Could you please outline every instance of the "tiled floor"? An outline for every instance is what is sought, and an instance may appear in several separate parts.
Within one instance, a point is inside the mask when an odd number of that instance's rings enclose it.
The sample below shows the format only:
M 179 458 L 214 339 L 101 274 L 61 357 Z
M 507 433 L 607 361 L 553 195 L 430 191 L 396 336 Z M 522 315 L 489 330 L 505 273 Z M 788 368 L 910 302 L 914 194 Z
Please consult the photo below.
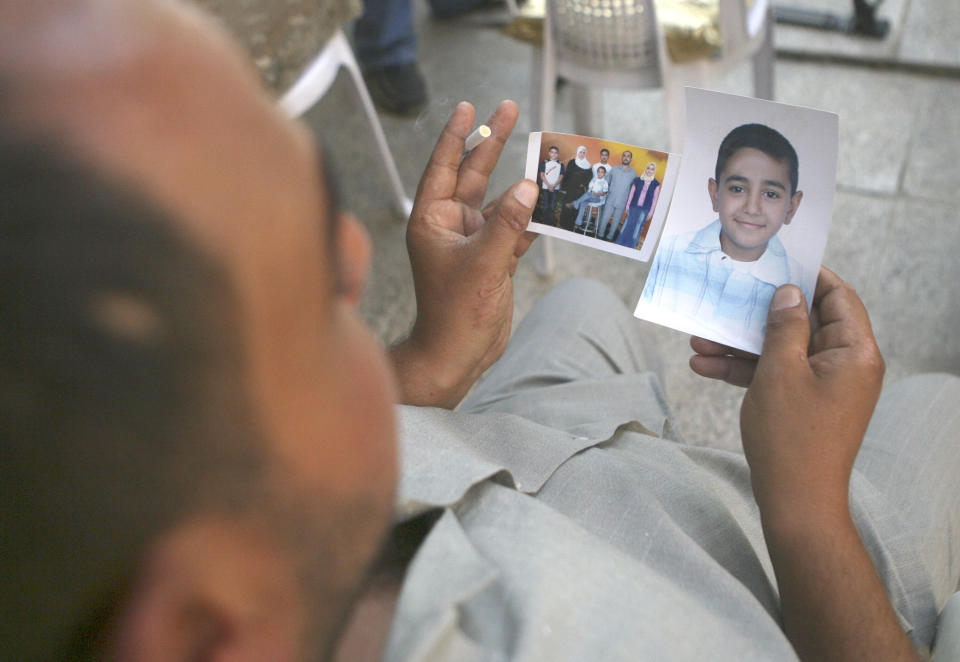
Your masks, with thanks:
M 805 45 L 810 56 L 831 52 L 877 60 L 932 64 L 940 68 L 940 76 L 898 68 L 825 63 L 816 59 L 781 58 L 776 65 L 776 98 L 781 101 L 831 110 L 840 114 L 840 149 L 837 194 L 825 263 L 855 285 L 866 302 L 892 379 L 921 370 L 960 371 L 960 232 L 956 209 L 960 199 L 960 173 L 956 156 L 960 147 L 960 9 L 955 0 L 886 0 L 881 11 L 896 24 L 887 41 L 866 43 L 853 37 L 802 32 L 797 28 L 777 28 L 778 43 L 795 53 Z M 430 85 L 432 103 L 417 120 L 382 119 L 408 191 L 412 192 L 448 111 L 461 99 L 473 101 L 482 117 L 502 98 L 513 98 L 521 104 L 521 119 L 494 175 L 491 194 L 503 190 L 522 174 L 527 131 L 539 129 L 530 123 L 531 47 L 503 36 L 497 26 L 504 14 L 494 10 L 454 20 L 433 21 L 424 5 L 417 5 L 417 23 L 421 41 L 421 61 Z M 403 221 L 391 209 L 386 183 L 378 169 L 369 133 L 357 116 L 349 88 L 341 76 L 333 91 L 308 118 L 336 154 L 348 200 L 369 226 L 377 252 L 369 293 L 361 309 L 387 343 L 403 335 L 414 316 L 413 292 L 403 242 Z M 638 329 L 658 345 L 664 360 L 667 390 L 683 433 L 693 443 L 716 440 L 729 447 L 739 446 L 738 411 L 741 390 L 702 381 L 687 370 L 687 338 L 679 333 L 637 321 Z M 588 274 L 609 283 L 630 307 L 637 300 L 647 269 L 643 264 L 562 242 L 554 242 L 558 266 L 553 279 L 544 280 L 523 264 L 516 277 L 516 305 L 519 318 L 553 282 L 573 274 Z M 657 148 L 667 145 L 661 92 L 609 92 L 604 93 L 600 136 Z M 750 70 L 743 66 L 716 83 L 716 90 L 749 93 Z M 569 86 L 560 92 L 557 130 L 572 129 Z M 791 4 L 819 7 L 838 6 L 826 0 L 792 0 Z

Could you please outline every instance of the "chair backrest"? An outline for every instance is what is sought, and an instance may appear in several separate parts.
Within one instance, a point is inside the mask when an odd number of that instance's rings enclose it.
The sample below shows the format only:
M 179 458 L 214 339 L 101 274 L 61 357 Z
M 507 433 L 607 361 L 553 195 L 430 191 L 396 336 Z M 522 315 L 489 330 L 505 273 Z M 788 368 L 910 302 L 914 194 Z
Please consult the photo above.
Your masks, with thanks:
M 548 0 L 547 4 L 555 47 L 559 57 L 586 68 L 613 71 L 657 70 L 658 64 L 656 19 L 652 0 Z
M 585 68 L 608 71 L 632 71 L 655 70 L 658 66 L 658 30 L 654 0 L 547 0 L 546 4 L 555 48 L 561 58 Z M 684 11 L 694 11 L 706 15 L 713 14 L 716 28 L 723 43 L 721 53 L 723 59 L 736 58 L 748 50 L 754 50 L 770 0 L 685 0 L 690 4 Z M 659 28 L 662 36 L 665 28 Z

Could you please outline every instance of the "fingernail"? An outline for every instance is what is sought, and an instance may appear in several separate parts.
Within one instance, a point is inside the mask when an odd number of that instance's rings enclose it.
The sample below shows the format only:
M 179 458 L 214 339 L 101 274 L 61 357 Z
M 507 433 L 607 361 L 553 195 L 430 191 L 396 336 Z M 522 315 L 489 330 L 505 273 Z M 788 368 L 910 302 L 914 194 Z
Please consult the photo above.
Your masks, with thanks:
M 514 189 L 514 197 L 525 207 L 532 208 L 537 200 L 539 193 L 535 183 L 530 180 L 524 180 Z
M 771 311 L 777 311 L 797 306 L 801 301 L 801 294 L 799 289 L 794 286 L 783 286 L 775 292 L 772 300 L 771 307 Z

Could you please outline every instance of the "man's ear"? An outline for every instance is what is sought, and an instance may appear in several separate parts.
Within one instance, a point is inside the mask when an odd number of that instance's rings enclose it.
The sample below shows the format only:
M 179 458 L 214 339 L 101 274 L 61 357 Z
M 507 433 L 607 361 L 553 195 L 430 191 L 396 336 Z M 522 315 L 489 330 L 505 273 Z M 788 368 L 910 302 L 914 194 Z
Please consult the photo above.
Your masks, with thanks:
M 713 178 L 708 178 L 708 192 L 711 199 L 712 204 L 714 212 L 719 212 L 718 195 L 718 185 L 717 181 Z
M 784 226 L 790 223 L 794 215 L 798 209 L 803 196 L 803 192 L 798 190 L 792 195 L 790 203 L 784 222 Z
M 236 662 L 253 659 L 266 659 L 289 662 L 299 659 L 303 627 L 303 614 L 293 568 L 288 566 L 278 548 L 250 526 L 218 521 L 202 521 L 180 526 L 152 546 L 134 583 L 128 600 L 107 640 L 107 658 L 121 662 Z

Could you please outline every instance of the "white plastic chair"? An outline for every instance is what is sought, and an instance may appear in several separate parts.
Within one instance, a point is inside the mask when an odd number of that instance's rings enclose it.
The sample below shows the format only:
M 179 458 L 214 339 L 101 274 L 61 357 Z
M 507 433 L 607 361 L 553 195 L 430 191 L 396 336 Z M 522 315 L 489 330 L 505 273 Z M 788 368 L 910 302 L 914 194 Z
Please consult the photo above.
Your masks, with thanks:
M 592 87 L 611 87 L 638 89 L 664 87 L 671 151 L 681 152 L 684 126 L 684 86 L 709 87 L 712 80 L 749 55 L 754 58 L 754 92 L 756 97 L 773 99 L 773 19 L 768 0 L 755 0 L 748 11 L 744 0 L 718 0 L 719 24 L 723 44 L 718 57 L 675 64 L 669 56 L 663 30 L 658 21 L 653 0 L 547 0 L 544 22 L 542 50 L 535 51 L 533 70 L 534 86 L 533 125 L 543 131 L 555 130 L 554 119 L 557 78 L 562 77 L 574 84 L 574 132 L 584 135 L 600 135 L 593 118 L 603 116 L 599 99 L 591 95 Z M 538 273 L 552 274 L 552 253 L 548 237 L 539 240 L 535 263 Z
M 575 131 L 587 135 L 597 135 L 591 124 L 590 101 L 592 87 L 613 87 L 636 89 L 663 87 L 666 91 L 671 151 L 682 149 L 683 86 L 708 86 L 712 80 L 749 55 L 754 59 L 754 94 L 759 98 L 773 98 L 773 22 L 768 0 L 755 0 L 748 11 L 743 0 L 719 0 L 719 24 L 723 45 L 717 57 L 700 59 L 687 63 L 674 63 L 667 52 L 666 40 L 657 18 L 654 0 L 548 0 L 544 19 L 543 48 L 535 58 L 533 76 L 540 83 L 533 88 L 540 93 L 534 104 L 534 124 L 541 130 L 553 130 L 556 82 L 560 76 L 579 87 L 574 95 Z
M 318 55 L 305 70 L 301 76 L 280 99 L 279 106 L 292 117 L 297 117 L 305 113 L 325 95 L 334 81 L 341 66 L 346 68 L 357 91 L 364 111 L 371 126 L 381 159 L 385 165 L 397 208 L 407 220 L 412 210 L 412 201 L 406 194 L 380 122 L 349 43 L 342 30 L 338 30 Z

